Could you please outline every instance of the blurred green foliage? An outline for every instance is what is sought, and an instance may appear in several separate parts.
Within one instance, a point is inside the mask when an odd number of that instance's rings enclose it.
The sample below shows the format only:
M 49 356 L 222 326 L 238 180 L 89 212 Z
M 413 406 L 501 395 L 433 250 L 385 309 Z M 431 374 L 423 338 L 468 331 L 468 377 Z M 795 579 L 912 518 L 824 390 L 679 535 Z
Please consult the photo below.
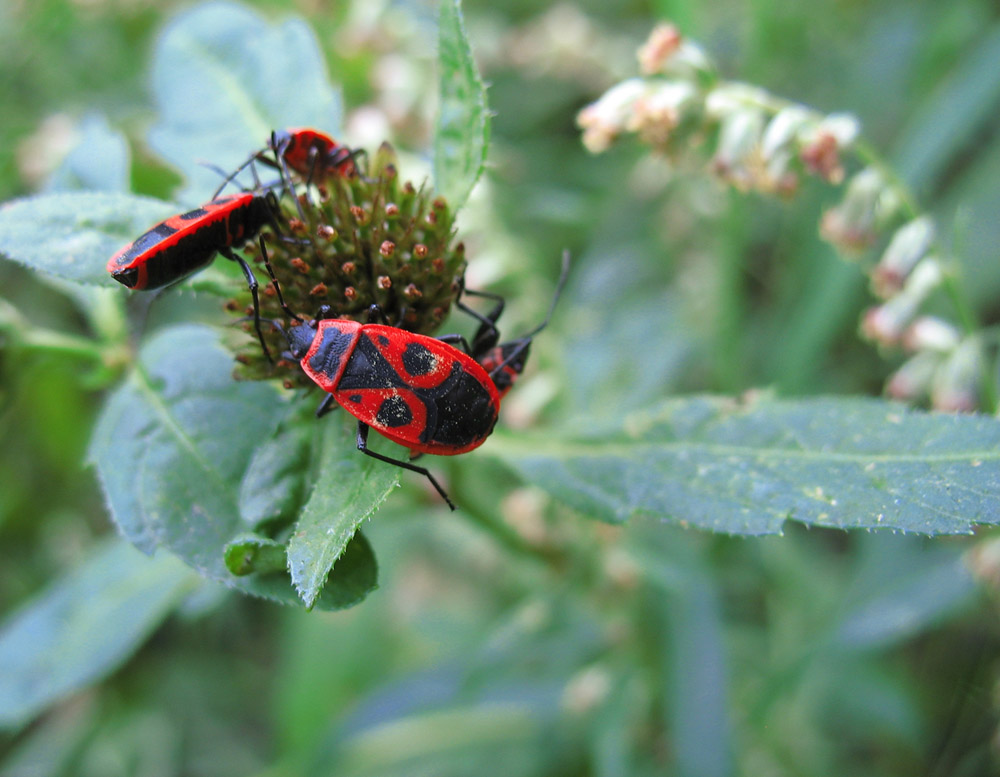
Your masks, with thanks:
M 379 589 L 353 611 L 309 614 L 194 584 L 180 573 L 161 595 L 187 598 L 144 646 L 116 673 L 3 734 L 0 770 L 4 775 L 473 775 L 838 775 L 985 774 L 997 769 L 997 625 L 990 577 L 976 590 L 962 561 L 972 547 L 976 570 L 989 572 L 990 537 L 930 539 L 790 528 L 780 538 L 736 539 L 636 522 L 622 529 L 585 522 L 476 457 L 446 469 L 460 514 L 428 509 L 416 484 L 407 481 L 364 530 L 379 559 Z M 471 255 L 470 284 L 510 295 L 510 331 L 532 324 L 546 305 L 562 247 L 578 258 L 559 317 L 533 350 L 540 369 L 511 395 L 503 421 L 513 427 L 540 417 L 570 423 L 596 408 L 611 417 L 668 394 L 699 389 L 731 393 L 768 385 L 785 395 L 877 392 L 892 366 L 856 337 L 857 318 L 868 302 L 863 276 L 816 237 L 817 214 L 832 192 L 808 186 L 790 204 L 720 192 L 696 170 L 668 178 L 627 146 L 596 158 L 583 151 L 573 120 L 577 109 L 634 69 L 633 51 L 657 18 L 671 17 L 718 58 L 724 72 L 826 110 L 851 110 L 953 237 L 971 296 L 987 324 L 1000 317 L 998 101 L 997 8 L 986 0 L 793 3 L 594 2 L 552 5 L 468 1 L 466 23 L 494 112 L 487 196 L 476 195 L 459 221 Z M 49 181 L 94 113 L 129 137 L 132 190 L 169 200 L 181 178 L 148 150 L 146 131 L 154 119 L 148 67 L 157 33 L 172 15 L 169 4 L 5 0 L 0 5 L 0 198 L 31 193 Z M 52 582 L 84 565 L 110 527 L 92 470 L 80 467 L 111 372 L 56 351 L 43 352 L 8 336 L 0 355 L 0 602 L 9 616 L 37 595 L 60 601 Z M 366 144 L 372 122 L 404 150 L 427 153 L 434 109 L 434 9 L 422 3 L 269 3 L 253 6 L 267 15 L 302 14 L 318 35 L 334 81 L 344 89 L 347 140 Z M 122 323 L 84 320 L 59 290 L 6 261 L 0 265 L 3 299 L 36 327 L 100 338 Z M 215 299 L 187 291 L 157 302 L 148 327 L 215 316 Z M 122 617 L 141 633 L 142 614 L 131 607 Z M 5 682 L 20 679 L 10 662 L 0 668 Z M 357 110 L 374 104 L 384 120 Z

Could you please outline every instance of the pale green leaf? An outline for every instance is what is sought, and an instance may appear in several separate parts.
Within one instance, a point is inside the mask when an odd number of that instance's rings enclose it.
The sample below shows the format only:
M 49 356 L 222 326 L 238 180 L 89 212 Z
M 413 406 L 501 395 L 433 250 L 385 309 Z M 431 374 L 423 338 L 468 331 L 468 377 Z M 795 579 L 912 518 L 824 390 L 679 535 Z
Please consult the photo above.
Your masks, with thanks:
M 122 133 L 110 125 L 104 115 L 94 112 L 84 117 L 76 129 L 78 138 L 76 143 L 47 181 L 44 189 L 50 192 L 80 190 L 123 192 L 129 191 L 130 156 L 127 141 Z
M 91 558 L 46 589 L 7 619 L 0 629 L 0 726 L 10 728 L 25 723 L 53 702 L 104 677 L 127 659 L 197 583 L 197 577 L 174 558 L 165 554 L 149 559 L 122 541 L 106 542 Z
M 331 569 L 340 572 L 339 560 L 362 523 L 371 517 L 399 481 L 399 469 L 362 454 L 356 449 L 354 438 L 334 419 L 325 419 L 317 478 L 300 516 L 288 545 L 288 566 L 293 583 L 306 606 L 312 607 L 323 589 Z
M 445 196 L 451 208 L 456 211 L 464 204 L 485 166 L 490 130 L 490 115 L 487 105 L 486 90 L 476 66 L 463 24 L 460 0 L 442 0 L 439 15 L 439 67 L 440 71 L 439 94 L 440 104 L 434 144 L 434 167 L 435 189 Z
M 311 425 L 291 423 L 263 442 L 254 451 L 242 481 L 239 493 L 239 510 L 247 528 L 256 530 L 263 526 L 290 522 L 296 516 L 304 498 L 310 453 Z
M 722 397 L 672 399 L 646 412 L 631 414 L 616 431 L 605 427 L 588 435 L 586 421 L 574 423 L 572 437 L 539 434 L 497 435 L 482 449 L 499 456 L 556 498 L 596 518 L 618 523 L 638 514 L 726 533 L 763 534 L 780 532 L 786 520 L 838 528 L 890 528 L 929 534 L 969 532 L 978 523 L 1000 523 L 1000 421 L 994 418 L 927 413 L 882 400 L 825 398 L 790 401 L 761 398 L 742 403 Z
M 107 261 L 119 250 L 155 224 L 177 211 L 177 206 L 160 200 L 133 195 L 103 192 L 70 192 L 29 197 L 5 203 L 0 209 L 0 254 L 33 269 L 75 282 L 120 287 L 106 271 Z
M 943 544 L 918 537 L 905 538 L 874 535 L 861 544 L 858 552 L 859 568 L 851 585 L 843 594 L 845 612 L 831 639 L 832 651 L 842 656 L 846 650 L 879 650 L 919 634 L 970 602 L 976 591 L 976 584 L 964 560 L 964 545 Z
M 218 345 L 214 330 L 192 325 L 167 329 L 151 340 L 142 351 L 138 368 L 110 399 L 98 421 L 89 453 L 97 468 L 113 518 L 126 538 L 145 551 L 163 547 L 206 577 L 246 592 L 285 603 L 299 603 L 286 573 L 234 576 L 226 565 L 226 547 L 247 530 L 239 509 L 239 492 L 257 446 L 270 439 L 286 407 L 273 385 L 257 382 L 237 382 L 232 379 L 233 356 Z M 328 593 L 317 602 L 323 608 L 359 601 L 358 588 L 374 586 L 374 558 L 362 547 L 354 567 L 327 580 Z
M 160 115 L 149 134 L 149 144 L 189 180 L 184 201 L 201 202 L 222 182 L 220 176 L 200 163 L 209 162 L 229 172 L 267 144 L 272 130 L 308 125 L 332 134 L 339 132 L 342 108 L 340 94 L 329 82 L 324 57 L 312 30 L 299 18 L 272 25 L 256 12 L 235 3 L 218 2 L 199 5 L 178 15 L 165 28 L 155 48 L 152 65 L 152 90 Z

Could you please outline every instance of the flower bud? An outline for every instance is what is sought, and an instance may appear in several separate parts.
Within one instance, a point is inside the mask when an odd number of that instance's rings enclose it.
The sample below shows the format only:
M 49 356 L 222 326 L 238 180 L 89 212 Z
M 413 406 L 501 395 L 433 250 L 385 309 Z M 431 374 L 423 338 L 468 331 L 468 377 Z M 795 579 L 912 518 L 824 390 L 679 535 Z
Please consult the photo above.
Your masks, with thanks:
M 873 168 L 869 167 L 856 174 L 849 182 L 845 196 L 841 203 L 825 212 L 821 220 L 820 233 L 822 237 L 847 254 L 857 254 L 876 240 L 878 225 L 884 217 L 882 199 L 887 189 L 886 183 L 881 173 Z
M 320 303 L 329 308 L 328 315 L 366 321 L 371 304 L 378 304 L 388 324 L 427 334 L 434 333 L 454 301 L 465 265 L 464 251 L 455 240 L 453 214 L 446 200 L 435 196 L 427 184 L 418 188 L 398 176 L 392 147 L 384 143 L 372 156 L 363 175 L 329 175 L 323 183 L 326 192 L 317 197 L 300 197 L 297 206 L 290 191 L 279 197 L 279 225 L 296 218 L 306 226 L 296 241 L 274 240 L 267 245 L 270 262 L 288 308 L 303 318 L 315 315 Z M 294 385 L 309 386 L 312 382 L 295 366 L 268 363 L 256 341 L 247 341 L 240 352 L 244 366 L 237 371 L 242 378 L 287 377 Z M 279 304 L 272 284 L 266 284 L 260 297 L 261 319 L 288 320 L 288 313 Z M 280 353 L 288 347 L 283 334 L 270 327 L 263 335 L 271 353 Z M 292 182 L 297 191 L 304 189 L 304 181 L 296 179 L 293 171 Z M 236 301 L 249 303 L 249 292 L 243 291 Z
M 812 112 L 801 106 L 791 106 L 781 110 L 769 121 L 762 138 L 761 145 L 761 151 L 764 158 L 769 159 L 779 152 L 788 148 L 794 143 L 803 127 L 812 120 Z
M 979 394 L 983 365 L 981 341 L 977 338 L 969 337 L 956 347 L 936 371 L 931 389 L 931 404 L 934 409 L 949 412 L 973 412 L 979 407 Z
M 810 112 L 802 106 L 791 106 L 780 111 L 769 121 L 761 139 L 760 151 L 763 164 L 757 183 L 757 188 L 766 193 L 775 193 L 785 196 L 793 194 L 798 186 L 798 176 L 792 167 L 795 156 L 795 144 L 798 133 L 805 124 L 812 120 Z
M 632 114 L 635 102 L 647 92 L 649 86 L 643 79 L 633 78 L 622 82 L 614 86 L 602 95 L 598 100 L 583 108 L 577 115 L 577 124 L 583 131 L 583 142 L 586 148 L 593 153 L 604 152 L 624 129 Z
M 816 124 L 805 128 L 799 138 L 801 144 L 800 157 L 807 170 L 833 184 L 842 183 L 844 176 L 844 169 L 840 160 L 841 152 L 852 144 L 860 133 L 860 124 L 857 118 L 848 114 L 831 114 Z
M 637 53 L 640 73 L 644 75 L 651 75 L 663 72 L 663 68 L 671 57 L 680 49 L 683 39 L 677 27 L 669 23 L 661 23 L 654 28 L 646 42 L 640 48 Z
M 883 345 L 896 345 L 902 338 L 904 332 L 914 319 L 919 308 L 928 296 L 943 280 L 943 272 L 939 264 L 932 259 L 926 259 L 917 266 L 900 293 L 879 306 L 871 308 L 864 315 L 861 328 L 864 336 Z
M 861 133 L 861 125 L 859 120 L 856 116 L 846 113 L 831 113 L 824 118 L 815 126 L 815 134 L 820 135 L 829 135 L 835 139 L 840 149 L 845 150 L 852 146 Z
M 612 678 L 607 668 L 599 665 L 592 665 L 574 674 L 567 683 L 563 692 L 561 702 L 562 707 L 572 714 L 581 715 L 591 711 L 600 706 L 612 690 Z
M 964 558 L 971 573 L 978 583 L 989 587 L 994 594 L 1000 590 L 1000 537 L 983 538 L 965 554 Z
M 764 118 L 761 111 L 751 108 L 744 108 L 732 112 L 723 119 L 719 132 L 718 145 L 711 164 L 714 172 L 733 185 L 744 191 L 750 189 L 756 181 L 760 167 L 760 141 L 764 126 Z
M 897 230 L 872 273 L 872 284 L 874 293 L 879 297 L 886 298 L 897 292 L 902 286 L 918 261 L 923 258 L 933 243 L 935 236 L 933 220 L 928 216 L 922 216 L 909 222 Z
M 696 89 L 690 83 L 682 81 L 660 81 L 651 83 L 651 88 L 635 101 L 632 115 L 627 120 L 625 128 L 638 133 L 643 142 L 662 149 L 666 148 L 678 128 L 689 119 L 696 120 L 700 114 L 699 95 Z
M 913 403 L 919 402 L 929 395 L 935 372 L 943 361 L 943 357 L 937 353 L 926 351 L 917 354 L 908 360 L 889 378 L 885 389 L 888 396 L 898 400 Z
M 921 351 L 934 351 L 940 353 L 948 353 L 955 349 L 961 340 L 961 333 L 956 326 L 937 317 L 925 315 L 917 318 L 907 329 L 903 334 L 902 343 L 905 349 L 912 352 Z

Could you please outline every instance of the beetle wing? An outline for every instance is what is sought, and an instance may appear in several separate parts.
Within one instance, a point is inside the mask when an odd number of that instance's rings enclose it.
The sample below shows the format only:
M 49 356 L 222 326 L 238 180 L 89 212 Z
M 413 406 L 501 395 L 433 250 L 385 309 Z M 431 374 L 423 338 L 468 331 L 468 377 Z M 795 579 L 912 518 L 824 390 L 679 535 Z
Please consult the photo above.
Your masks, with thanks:
M 499 397 L 495 386 L 481 366 L 466 354 L 436 339 L 381 325 L 366 325 L 340 377 L 334 397 L 346 410 L 390 439 L 416 451 L 454 456 L 479 446 L 491 432 L 497 416 Z

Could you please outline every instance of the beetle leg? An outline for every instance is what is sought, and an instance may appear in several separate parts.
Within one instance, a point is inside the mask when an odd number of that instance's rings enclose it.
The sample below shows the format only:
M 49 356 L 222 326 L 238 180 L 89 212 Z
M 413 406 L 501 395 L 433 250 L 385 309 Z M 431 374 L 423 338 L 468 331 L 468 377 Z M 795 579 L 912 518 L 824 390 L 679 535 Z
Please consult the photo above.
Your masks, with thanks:
M 309 171 L 305 181 L 306 189 L 306 196 L 308 197 L 308 188 L 313 185 L 317 170 L 321 168 L 320 155 L 315 143 L 309 150 L 308 154 L 309 166 Z
M 272 164 L 278 168 L 281 175 L 282 186 L 293 200 L 300 220 L 304 226 L 309 223 L 295 189 L 287 163 L 284 157 L 284 148 L 280 153 L 275 144 L 274 132 L 272 130 L 272 138 L 271 147 L 276 159 Z M 303 240 L 282 236 L 283 241 L 301 244 L 307 244 L 311 246 L 314 256 L 318 259 L 320 254 L 311 233 Z M 277 217 L 281 212 L 275 205 L 272 209 L 274 218 L 272 225 L 275 229 L 276 234 L 280 235 L 280 231 L 277 227 Z M 312 203 L 308 193 L 308 183 L 307 181 L 305 193 L 307 199 L 312 209 Z
M 367 151 L 363 148 L 349 149 L 345 146 L 341 146 L 326 162 L 328 168 L 339 168 L 341 165 L 349 160 L 353 162 L 359 158 L 364 157 L 366 161 L 365 167 L 367 172 L 368 166 L 367 162 L 368 158 Z M 355 172 L 362 181 L 369 184 L 376 183 L 377 179 L 372 179 L 366 175 L 362 175 L 355 163 Z
M 315 414 L 317 418 L 320 418 L 339 407 L 332 394 L 328 394 L 321 403 L 317 409 Z
M 274 361 L 267 346 L 262 333 L 259 307 L 258 282 L 252 270 L 244 259 L 227 247 L 218 251 L 225 257 L 239 264 L 244 274 L 253 299 L 254 317 L 254 326 L 264 353 L 270 363 L 274 365 Z
M 263 235 L 259 233 L 258 238 L 264 265 L 272 281 L 280 307 L 288 316 L 297 321 L 301 322 L 304 320 L 292 311 L 287 305 L 283 298 L 280 285 L 271 266 Z
M 469 344 L 463 335 L 459 334 L 446 334 L 438 337 L 435 339 L 450 345 L 460 345 L 466 354 L 472 355 L 472 350 Z
M 461 310 L 479 321 L 480 325 L 473 338 L 473 349 L 469 352 L 475 358 L 479 358 L 490 350 L 498 343 L 500 336 L 496 323 L 505 308 L 505 300 L 501 295 L 493 293 L 466 289 L 463 275 L 459 282 L 460 288 L 455 304 Z M 463 294 L 495 300 L 497 303 L 491 311 L 484 315 L 464 304 L 461 299 Z
M 424 475 L 431 483 L 452 510 L 457 509 L 444 490 L 430 472 L 425 468 L 400 460 L 391 458 L 370 450 L 367 446 L 367 437 L 370 426 L 359 420 L 357 430 L 357 446 L 359 451 L 369 456 L 390 464 Z

